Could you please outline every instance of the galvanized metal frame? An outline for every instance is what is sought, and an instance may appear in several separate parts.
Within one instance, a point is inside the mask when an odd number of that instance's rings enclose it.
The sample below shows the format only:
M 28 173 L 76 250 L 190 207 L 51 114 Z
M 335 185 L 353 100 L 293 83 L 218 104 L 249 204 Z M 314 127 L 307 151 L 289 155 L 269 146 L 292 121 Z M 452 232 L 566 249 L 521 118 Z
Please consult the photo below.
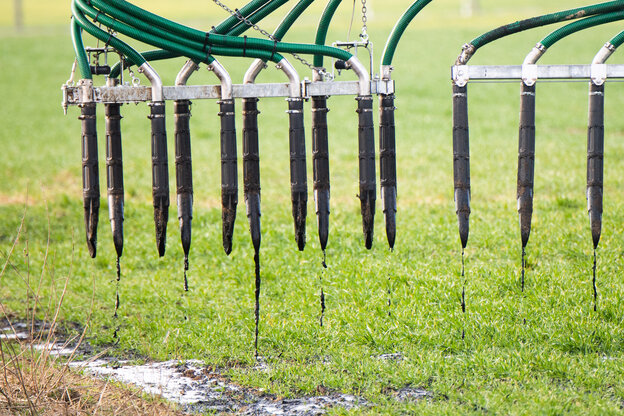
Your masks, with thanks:
M 129 103 L 148 102 L 152 100 L 152 87 L 124 85 L 114 86 L 94 86 L 91 94 L 85 92 L 82 86 L 71 86 L 66 84 L 62 86 L 64 107 L 81 104 L 87 101 L 98 103 Z M 361 87 L 360 81 L 348 81 L 314 82 L 307 79 L 301 82 L 301 96 L 306 99 L 312 96 L 320 96 L 359 95 Z M 176 100 L 221 99 L 221 85 L 180 85 L 178 86 L 163 86 L 162 93 L 165 101 Z M 262 84 L 233 84 L 232 98 L 250 98 L 287 97 L 292 96 L 289 83 L 266 83 Z M 394 94 L 394 81 L 375 79 L 370 82 L 370 90 L 372 94 Z
M 608 79 L 624 79 L 624 65 L 620 64 L 613 64 L 605 65 L 598 70 L 595 65 L 456 65 L 451 67 L 451 78 L 458 86 L 464 86 L 470 81 L 522 80 L 526 78 L 527 73 L 531 73 L 536 79 L 557 80 L 578 80 L 585 79 L 589 80 L 595 77 L 597 72 Z

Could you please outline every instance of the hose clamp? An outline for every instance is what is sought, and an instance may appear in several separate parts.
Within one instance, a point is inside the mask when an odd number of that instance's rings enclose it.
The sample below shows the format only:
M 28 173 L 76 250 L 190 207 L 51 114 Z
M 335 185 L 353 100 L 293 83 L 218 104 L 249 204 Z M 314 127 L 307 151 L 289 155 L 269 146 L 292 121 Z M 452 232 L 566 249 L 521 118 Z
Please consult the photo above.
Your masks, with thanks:
M 530 86 L 534 86 L 538 78 L 538 66 L 535 64 L 522 64 L 522 80 L 525 85 Z
M 607 78 L 607 64 L 592 64 L 590 68 L 590 75 L 592 83 L 597 86 L 600 86 L 604 84 Z
M 462 87 L 466 86 L 469 80 L 469 73 L 467 65 L 456 65 L 452 67 L 452 78 L 454 82 L 457 86 Z

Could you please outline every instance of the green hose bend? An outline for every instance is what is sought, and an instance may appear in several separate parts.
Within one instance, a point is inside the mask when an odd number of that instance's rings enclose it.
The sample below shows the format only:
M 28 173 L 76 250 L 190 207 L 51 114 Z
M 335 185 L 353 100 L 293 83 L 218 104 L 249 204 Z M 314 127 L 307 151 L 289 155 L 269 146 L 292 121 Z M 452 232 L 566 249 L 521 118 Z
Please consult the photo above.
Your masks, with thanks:
M 75 17 L 72 17 L 71 24 L 71 33 L 75 54 L 79 69 L 83 79 L 92 79 L 92 76 L 88 59 L 84 46 L 82 38 L 81 30 L 82 30 Z
M 540 42 L 544 47 L 549 48 L 555 43 L 564 38 L 572 34 L 585 29 L 604 24 L 624 19 L 624 11 L 608 13 L 590 17 L 571 23 L 554 31 L 549 34 Z
M 459 57 L 457 58 L 456 65 L 465 65 L 478 49 L 500 38 L 526 30 L 555 23 L 591 16 L 598 14 L 616 11 L 624 9 L 624 0 L 617 0 L 571 9 L 514 22 L 510 24 L 504 25 L 483 34 L 474 39 L 468 44 L 465 45 Z
M 386 43 L 383 54 L 382 65 L 387 66 L 391 65 L 396 48 L 405 30 L 413 19 L 423 8 L 429 4 L 432 0 L 417 0 L 406 11 L 397 22 L 390 35 Z
M 621 31 L 621 32 L 614 36 L 609 42 L 612 46 L 616 48 L 622 45 L 623 42 L 624 44 L 624 31 Z
M 342 0 L 330 0 L 327 5 L 321 17 L 317 30 L 315 42 L 316 45 L 325 45 L 326 39 L 327 34 L 330 22 L 334 15 L 337 8 L 340 4 Z M 323 64 L 324 56 L 320 54 L 314 55 L 313 65 L 318 68 L 322 68 Z

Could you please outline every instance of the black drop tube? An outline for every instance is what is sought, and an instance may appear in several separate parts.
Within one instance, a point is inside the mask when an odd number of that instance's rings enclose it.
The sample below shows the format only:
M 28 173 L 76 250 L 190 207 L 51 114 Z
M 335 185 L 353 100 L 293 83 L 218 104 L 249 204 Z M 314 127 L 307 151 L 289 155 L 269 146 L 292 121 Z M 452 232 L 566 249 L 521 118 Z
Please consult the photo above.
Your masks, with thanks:
M 258 252 L 261 242 L 261 211 L 260 207 L 261 197 L 260 178 L 259 155 L 258 124 L 258 98 L 248 98 L 242 100 L 243 114 L 243 138 L 242 142 L 243 150 L 243 162 L 244 194 L 251 237 L 255 252 Z
M 159 256 L 164 256 L 165 252 L 169 204 L 169 188 L 168 165 L 167 142 L 165 123 L 165 102 L 154 102 L 150 104 L 151 113 L 149 117 L 151 121 L 151 139 L 152 161 L 152 188 L 156 237 L 157 247 Z
M 193 187 L 192 168 L 191 139 L 190 132 L 191 102 L 188 100 L 175 100 L 174 105 L 175 135 L 175 153 L 176 183 L 178 214 L 182 247 L 186 257 L 188 257 L 191 243 L 191 224 L 193 216 Z
M 238 197 L 237 149 L 236 142 L 235 115 L 235 107 L 233 98 L 219 101 L 220 109 L 219 115 L 221 119 L 221 163 L 222 217 L 222 230 L 223 246 L 225 253 L 229 255 L 232 250 L 232 242 Z
M 295 238 L 299 250 L 304 251 L 306 240 L 306 227 L 307 205 L 307 182 L 306 159 L 303 101 L 303 98 L 288 98 L 289 130 L 290 170 L 292 210 L 295 230 Z
M 312 109 L 312 143 L 313 165 L 313 184 L 315 199 L 315 204 L 318 226 L 318 230 L 321 249 L 325 250 L 328 242 L 329 222 L 330 207 L 329 203 L 330 199 L 330 178 L 329 161 L 328 138 L 327 115 L 329 111 L 327 107 L 327 96 L 313 96 L 311 105 Z
M 376 190 L 375 146 L 374 139 L 374 133 L 373 114 L 372 110 L 373 104 L 373 100 L 371 95 L 357 97 L 358 107 L 357 111 L 359 118 L 358 137 L 359 159 L 359 197 L 361 204 L 361 212 L 365 245 L 368 250 L 372 248 L 374 232 L 374 218 L 375 212 Z
M 535 98 L 536 88 L 535 84 L 529 86 L 521 81 L 521 95 L 518 158 L 517 189 L 517 201 L 522 247 L 526 247 L 530 236 L 533 207 L 534 183 L 535 137 Z
M 393 249 L 396 236 L 396 213 L 397 209 L 396 198 L 397 194 L 396 173 L 396 154 L 394 104 L 395 98 L 394 94 L 382 94 L 380 97 L 380 106 L 379 110 L 380 118 L 379 133 L 380 139 L 380 186 L 383 205 L 383 211 L 385 219 L 387 240 L 390 248 Z
M 82 167 L 83 189 L 83 201 L 86 236 L 86 240 L 90 256 L 96 258 L 97 236 L 97 228 L 99 216 L 100 194 L 99 184 L 98 153 L 96 122 L 96 103 L 86 103 L 81 106 L 81 114 L 79 117 L 82 127 L 81 137 L 82 147 Z
M 468 240 L 469 230 L 470 200 L 470 176 L 468 110 L 467 91 L 467 86 L 459 86 L 453 83 L 453 160 L 454 182 L 454 196 L 458 221 L 460 238 L 462 247 L 465 248 Z
M 118 257 L 122 257 L 124 237 L 123 233 L 124 211 L 124 191 L 123 168 L 122 150 L 121 121 L 122 117 L 120 113 L 121 104 L 105 104 L 106 153 L 107 179 L 107 190 L 109 210 L 109 216 L 114 245 Z
M 587 153 L 587 187 L 586 192 L 592 237 L 593 241 L 594 249 L 597 248 L 601 234 L 603 203 L 603 174 L 604 152 L 604 84 L 597 85 L 590 81 L 589 98 L 589 115 L 588 130 Z

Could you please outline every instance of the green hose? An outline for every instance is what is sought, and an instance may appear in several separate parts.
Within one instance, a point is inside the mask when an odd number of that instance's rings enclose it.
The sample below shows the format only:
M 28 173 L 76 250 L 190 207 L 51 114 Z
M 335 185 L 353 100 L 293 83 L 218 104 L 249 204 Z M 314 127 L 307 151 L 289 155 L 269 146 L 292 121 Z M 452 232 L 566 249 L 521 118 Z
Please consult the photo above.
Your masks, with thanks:
M 301 15 L 315 0 L 300 0 L 291 10 L 278 26 L 278 28 L 274 31 L 273 36 L 276 39 L 281 41 L 287 32 Z
M 150 26 L 140 21 L 134 21 L 137 25 L 143 27 L 143 31 L 138 29 L 104 15 L 89 7 L 84 0 L 75 0 L 76 4 L 88 15 L 104 25 L 130 37 L 163 49 L 169 50 L 202 62 L 210 63 L 215 59 L 202 50 L 203 46 L 200 42 L 195 42 L 164 32 L 159 32 L 159 36 L 148 33 L 146 28 Z M 234 43 L 222 42 L 227 47 L 213 47 L 210 52 L 215 55 L 234 56 L 238 57 L 245 56 L 264 59 L 273 60 L 277 62 L 282 59 L 281 55 L 264 50 L 255 48 L 250 45 L 248 49 L 238 48 Z M 150 27 L 149 32 L 157 31 L 156 27 Z M 242 46 L 245 39 L 234 38 L 240 40 Z M 94 4 L 99 0 L 89 0 Z
M 227 33 L 231 31 L 234 27 L 241 23 L 237 16 L 230 16 L 225 20 L 214 28 L 213 31 L 216 33 Z M 249 15 L 273 0 L 253 0 L 242 8 L 239 11 L 242 16 L 249 18 Z
M 478 49 L 487 44 L 503 37 L 529 29 L 559 22 L 581 18 L 598 14 L 611 12 L 624 9 L 624 0 L 617 0 L 563 11 L 544 15 L 523 20 L 499 27 L 484 34 L 474 39 L 468 44 L 464 46 L 462 54 L 458 58 L 456 64 L 459 65 L 466 64 Z
M 423 8 L 429 4 L 432 0 L 418 0 L 413 3 L 401 17 L 393 29 L 386 43 L 383 55 L 382 65 L 387 66 L 391 65 L 396 48 L 405 30 L 413 19 Z
M 624 44 L 624 31 L 622 31 L 612 38 L 609 42 L 612 46 L 616 48 L 622 45 L 623 42 Z
M 337 8 L 342 0 L 330 0 L 323 13 L 320 20 L 318 25 L 315 43 L 317 45 L 325 45 L 329 25 Z M 320 54 L 314 56 L 313 64 L 317 68 L 322 68 L 323 64 L 324 56 Z
M 166 50 L 157 49 L 144 52 L 142 54 L 148 62 L 170 59 L 176 58 L 181 56 L 181 54 Z M 255 7 L 260 7 L 273 0 L 254 0 L 239 10 L 240 13 L 253 23 L 257 23 L 260 19 L 256 16 L 251 17 L 251 13 L 256 11 Z M 237 23 L 241 23 L 236 16 L 230 16 L 230 17 L 211 30 L 211 33 L 217 33 L 221 34 L 227 31 L 232 30 Z M 118 78 L 120 75 L 122 62 L 117 62 L 111 69 L 110 78 Z M 245 29 L 249 29 L 249 26 L 245 25 Z
M 76 59 L 78 63 L 78 66 L 82 76 L 82 79 L 92 79 L 92 76 L 88 59 L 84 46 L 82 38 L 81 29 L 75 17 L 71 21 L 71 33 Z
M 97 27 L 87 19 L 85 17 L 83 13 L 79 10 L 73 1 L 71 6 L 73 15 L 79 25 L 90 34 L 98 39 L 107 43 L 127 57 L 130 62 L 134 65 L 139 66 L 146 62 L 144 58 L 130 46 L 113 36 Z
M 543 39 L 540 43 L 546 48 L 550 48 L 553 44 L 567 36 L 568 36 L 581 30 L 608 23 L 615 21 L 624 19 L 624 11 L 619 11 L 590 17 L 571 23 L 552 32 Z
M 273 1 L 260 9 L 250 16 L 248 20 L 254 24 L 260 21 L 290 0 L 273 0 Z M 235 36 L 239 36 L 250 28 L 250 26 L 243 22 L 239 22 L 241 23 L 226 33 L 228 35 Z

